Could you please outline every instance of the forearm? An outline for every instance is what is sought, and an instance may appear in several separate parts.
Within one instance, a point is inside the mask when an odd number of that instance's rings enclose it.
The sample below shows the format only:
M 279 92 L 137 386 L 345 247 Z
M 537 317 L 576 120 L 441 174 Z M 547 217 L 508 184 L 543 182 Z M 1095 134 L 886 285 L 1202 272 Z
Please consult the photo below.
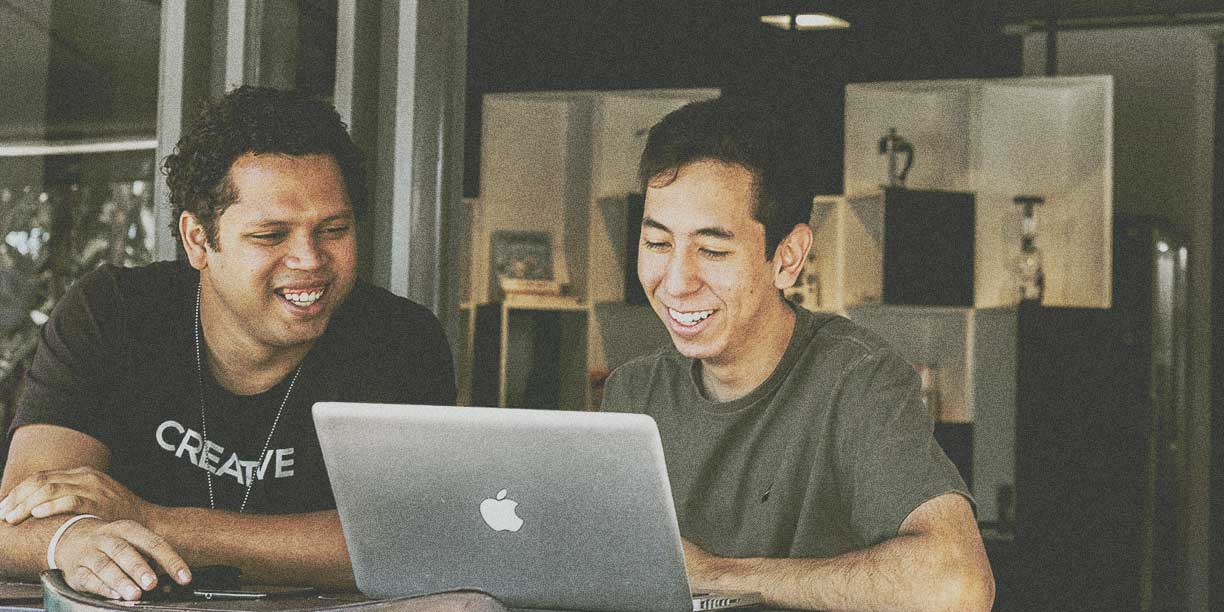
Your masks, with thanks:
M 216 564 L 236 565 L 242 569 L 244 581 L 268 584 L 309 584 L 323 589 L 342 590 L 355 588 L 351 565 L 338 516 L 335 511 L 280 515 L 252 515 L 196 508 L 169 508 L 159 507 L 148 513 L 150 528 L 163 537 L 193 566 Z
M 48 545 L 55 531 L 70 517 L 66 516 L 55 516 L 44 519 L 31 519 L 14 526 L 0 521 L 0 559 L 0 575 L 7 578 L 28 581 L 36 580 L 38 573 L 47 568 L 46 558 Z
M 825 559 L 750 558 L 746 559 L 707 557 L 695 581 L 699 587 L 761 592 L 770 607 L 836 611 L 958 611 L 989 610 L 993 601 L 993 581 L 976 570 L 984 560 L 963 559 L 923 536 L 902 535 L 872 547 Z

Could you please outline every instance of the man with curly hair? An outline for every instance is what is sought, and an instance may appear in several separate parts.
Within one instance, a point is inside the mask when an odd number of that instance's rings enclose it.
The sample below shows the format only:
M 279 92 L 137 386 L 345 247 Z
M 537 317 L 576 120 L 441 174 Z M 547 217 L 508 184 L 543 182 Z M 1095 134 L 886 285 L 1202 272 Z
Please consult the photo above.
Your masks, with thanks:
M 261 583 L 307 583 L 322 587 L 352 588 L 352 571 L 310 413 L 313 403 L 326 400 L 451 404 L 455 394 L 451 354 L 440 324 L 426 308 L 357 280 L 355 223 L 367 203 L 363 159 L 334 108 L 297 93 L 244 86 L 211 105 L 199 117 L 163 164 L 178 220 L 173 229 L 186 259 L 133 269 L 102 267 L 81 279 L 58 305 L 44 331 L 12 428 L 7 466 L 0 487 L 0 575 L 29 577 L 48 567 L 62 569 L 71 587 L 110 597 L 134 601 L 156 586 L 158 569 L 180 584 L 191 581 L 190 566 L 221 563 L 239 566 L 245 580 Z

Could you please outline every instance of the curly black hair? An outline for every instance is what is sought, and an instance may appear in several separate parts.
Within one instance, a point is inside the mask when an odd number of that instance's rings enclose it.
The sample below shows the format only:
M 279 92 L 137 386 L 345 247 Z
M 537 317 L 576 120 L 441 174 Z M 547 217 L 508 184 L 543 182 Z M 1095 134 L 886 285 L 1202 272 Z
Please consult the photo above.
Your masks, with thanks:
M 224 211 L 235 202 L 237 195 L 227 177 L 233 162 L 243 155 L 269 153 L 297 156 L 313 154 L 332 155 L 341 170 L 350 204 L 358 218 L 363 214 L 367 196 L 366 174 L 363 155 L 352 140 L 343 121 L 332 106 L 302 93 L 265 87 L 243 86 L 212 102 L 200 113 L 177 144 L 175 152 L 164 159 L 162 171 L 166 174 L 175 221 L 170 227 L 175 238 L 179 238 L 177 220 L 184 211 L 193 214 L 205 228 L 210 246 L 217 246 L 217 221 Z
M 775 249 L 796 225 L 809 222 L 815 190 L 809 155 L 810 146 L 798 140 L 798 136 L 779 111 L 762 102 L 727 96 L 692 102 L 670 113 L 651 128 L 639 165 L 639 176 L 644 192 L 646 186 L 662 187 L 671 183 L 686 165 L 703 161 L 714 161 L 741 166 L 753 175 L 755 200 L 752 216 L 765 227 L 765 258 L 772 259 Z

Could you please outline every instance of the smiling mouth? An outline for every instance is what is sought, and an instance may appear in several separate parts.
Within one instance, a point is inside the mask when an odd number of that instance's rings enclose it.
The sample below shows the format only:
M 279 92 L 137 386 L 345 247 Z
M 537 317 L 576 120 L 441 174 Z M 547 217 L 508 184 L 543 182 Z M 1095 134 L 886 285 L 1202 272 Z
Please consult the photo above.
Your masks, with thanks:
M 276 293 L 295 306 L 302 308 L 308 308 L 317 302 L 326 292 L 327 287 L 320 287 L 306 290 L 277 290 Z
M 686 312 L 679 311 L 669 307 L 668 306 L 667 310 L 670 317 L 678 323 L 684 326 L 693 326 L 704 320 L 713 314 L 715 310 L 706 310 Z

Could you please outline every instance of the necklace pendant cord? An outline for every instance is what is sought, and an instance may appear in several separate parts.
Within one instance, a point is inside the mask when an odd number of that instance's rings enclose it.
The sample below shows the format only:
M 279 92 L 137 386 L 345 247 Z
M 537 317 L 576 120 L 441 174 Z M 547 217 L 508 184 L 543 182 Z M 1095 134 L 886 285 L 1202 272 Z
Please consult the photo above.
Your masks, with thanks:
M 200 312 L 201 306 L 202 282 L 197 287 L 197 292 L 195 304 L 195 328 L 194 333 L 195 359 L 202 440 L 202 447 L 207 447 L 208 437 L 204 396 L 204 384 L 202 370 L 202 345 L 201 341 L 202 325 Z M 271 442 L 288 400 L 291 395 L 304 363 L 304 358 L 303 363 L 299 363 L 294 372 L 285 395 L 280 404 L 259 456 L 261 462 L 266 456 Z M 251 471 L 248 476 L 242 501 L 238 510 L 240 514 L 244 512 L 252 489 L 256 471 Z M 209 499 L 209 509 L 216 509 L 214 488 L 211 471 L 205 468 Z

